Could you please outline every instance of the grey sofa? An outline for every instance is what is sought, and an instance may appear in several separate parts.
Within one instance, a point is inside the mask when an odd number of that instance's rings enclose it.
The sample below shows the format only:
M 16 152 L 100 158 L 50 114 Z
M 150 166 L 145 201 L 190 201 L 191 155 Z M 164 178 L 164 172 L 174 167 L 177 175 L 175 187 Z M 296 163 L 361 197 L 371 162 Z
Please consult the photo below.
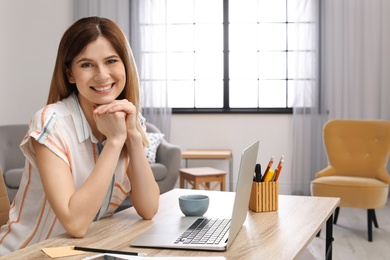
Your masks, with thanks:
M 19 187 L 24 165 L 25 158 L 19 147 L 20 143 L 27 132 L 28 126 L 26 125 L 5 125 L 0 127 L 0 167 L 3 173 L 7 191 L 10 202 L 13 200 Z M 151 163 L 151 167 L 155 178 L 160 188 L 160 193 L 164 193 L 174 188 L 178 178 L 181 159 L 181 151 L 179 146 L 169 143 L 164 138 L 157 150 L 156 157 L 156 163 Z M 159 129 L 150 123 L 146 123 L 147 132 L 160 132 Z M 120 210 L 131 206 L 131 202 L 126 199 L 119 209 Z

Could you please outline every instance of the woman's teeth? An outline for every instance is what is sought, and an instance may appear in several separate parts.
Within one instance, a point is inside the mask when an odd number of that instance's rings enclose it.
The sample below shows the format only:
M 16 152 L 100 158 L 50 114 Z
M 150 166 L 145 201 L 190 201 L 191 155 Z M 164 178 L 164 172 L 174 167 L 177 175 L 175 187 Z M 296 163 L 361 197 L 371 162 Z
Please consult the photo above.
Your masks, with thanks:
M 108 86 L 97 88 L 98 87 L 94 87 L 94 91 L 95 90 L 99 92 L 103 92 L 109 90 L 112 86 L 113 85 L 108 85 Z

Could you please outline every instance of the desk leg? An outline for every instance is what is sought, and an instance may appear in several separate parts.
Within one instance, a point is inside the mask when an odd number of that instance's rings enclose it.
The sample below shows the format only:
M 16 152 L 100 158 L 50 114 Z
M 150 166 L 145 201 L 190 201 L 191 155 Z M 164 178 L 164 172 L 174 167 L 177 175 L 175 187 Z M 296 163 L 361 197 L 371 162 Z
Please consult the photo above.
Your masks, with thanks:
M 332 244 L 334 240 L 333 237 L 333 213 L 329 218 L 326 223 L 326 236 L 325 255 L 325 259 L 328 260 L 332 260 Z
M 229 191 L 233 191 L 233 157 L 232 155 L 229 159 Z

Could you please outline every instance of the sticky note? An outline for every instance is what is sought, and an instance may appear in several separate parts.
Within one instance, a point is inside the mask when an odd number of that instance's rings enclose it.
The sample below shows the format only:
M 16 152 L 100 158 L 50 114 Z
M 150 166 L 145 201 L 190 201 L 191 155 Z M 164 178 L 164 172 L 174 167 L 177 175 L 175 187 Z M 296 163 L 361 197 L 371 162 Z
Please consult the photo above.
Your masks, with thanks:
M 82 251 L 73 250 L 74 246 L 65 246 L 63 247 L 56 247 L 46 248 L 42 248 L 42 251 L 52 258 L 64 257 L 69 256 L 79 255 L 86 254 Z

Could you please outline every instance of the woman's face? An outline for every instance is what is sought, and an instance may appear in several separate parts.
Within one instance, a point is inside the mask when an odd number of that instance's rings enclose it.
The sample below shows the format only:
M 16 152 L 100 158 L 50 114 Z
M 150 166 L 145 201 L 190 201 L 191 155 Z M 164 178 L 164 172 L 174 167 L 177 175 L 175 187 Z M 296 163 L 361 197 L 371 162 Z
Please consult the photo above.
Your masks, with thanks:
M 79 94 L 79 99 L 82 106 L 87 105 L 92 107 L 96 105 L 106 104 L 110 103 L 116 99 L 124 89 L 126 78 L 125 68 L 122 61 L 112 45 L 106 38 L 101 36 L 92 42 L 81 52 L 73 59 L 70 70 L 68 72 L 68 79 L 70 83 L 76 84 Z

